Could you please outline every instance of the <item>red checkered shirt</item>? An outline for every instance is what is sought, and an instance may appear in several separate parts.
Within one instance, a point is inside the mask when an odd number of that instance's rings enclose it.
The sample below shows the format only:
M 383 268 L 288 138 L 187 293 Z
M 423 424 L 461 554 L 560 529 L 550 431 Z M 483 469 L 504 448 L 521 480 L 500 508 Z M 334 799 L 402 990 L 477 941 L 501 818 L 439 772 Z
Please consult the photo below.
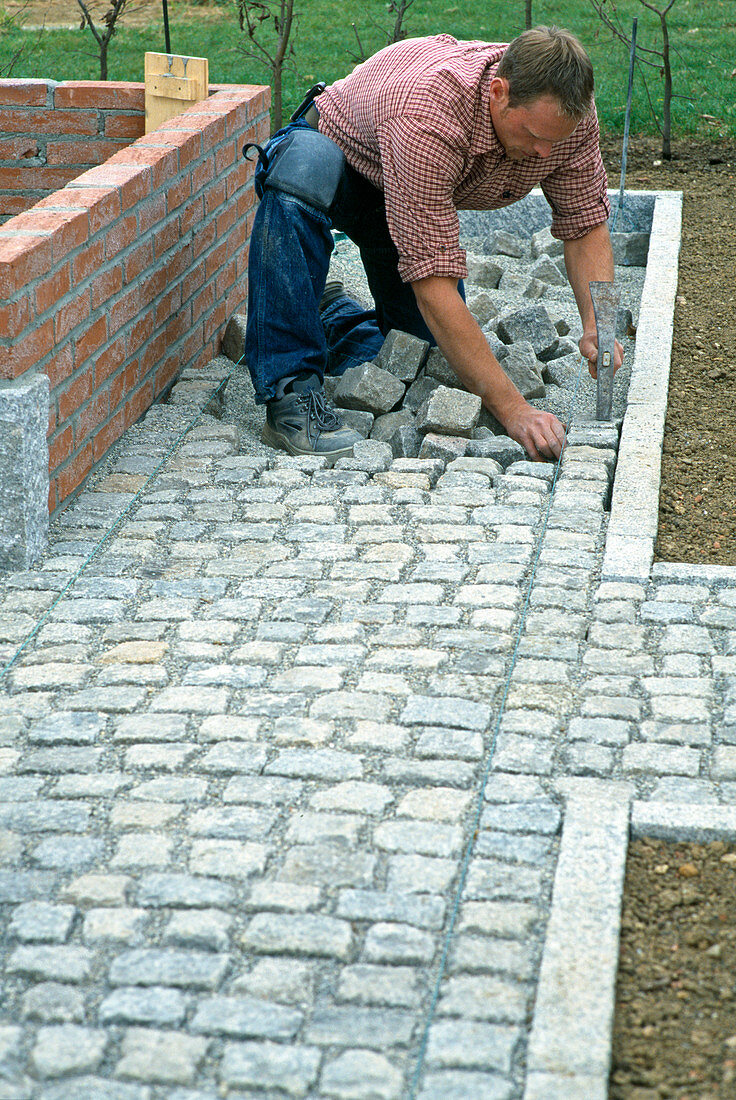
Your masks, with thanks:
M 387 47 L 356 68 L 351 74 L 329 86 L 319 98 L 320 130 L 339 144 L 351 166 L 385 192 L 388 226 L 399 253 L 399 272 L 405 283 L 431 276 L 468 277 L 464 250 L 459 247 L 458 209 L 494 209 L 509 205 L 540 185 L 552 209 L 552 234 L 564 240 L 582 236 L 607 219 L 610 212 L 605 171 L 600 154 L 598 120 L 594 110 L 580 122 L 571 137 L 557 144 L 548 158 L 532 156 L 516 161 L 508 159 L 491 123 L 490 84 L 506 45 L 460 41 L 446 34 L 427 38 L 408 40 Z

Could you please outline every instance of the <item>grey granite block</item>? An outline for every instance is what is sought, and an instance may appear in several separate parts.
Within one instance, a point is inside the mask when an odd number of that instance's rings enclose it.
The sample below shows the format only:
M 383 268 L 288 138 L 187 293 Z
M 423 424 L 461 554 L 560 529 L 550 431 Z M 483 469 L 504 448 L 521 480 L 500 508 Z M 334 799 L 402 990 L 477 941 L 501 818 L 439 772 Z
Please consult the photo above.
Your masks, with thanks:
M 492 254 L 504 255 L 516 258 L 522 258 L 528 251 L 528 238 L 526 234 L 516 234 L 504 229 L 498 229 L 491 233 L 486 243 L 486 251 Z
M 447 435 L 443 435 L 433 432 L 429 432 L 422 438 L 418 454 L 420 458 L 438 458 L 448 461 L 453 461 L 465 455 L 469 441 L 467 437 Z
M 475 286 L 494 289 L 498 287 L 500 280 L 504 273 L 504 268 L 494 261 L 482 255 L 475 255 L 468 253 L 467 258 L 468 274 L 468 283 Z
M 338 414 L 344 425 L 357 431 L 365 438 L 371 437 L 376 418 L 372 413 L 364 410 L 341 408 Z M 332 379 L 335 383 L 337 383 L 338 379 Z M 325 379 L 326 384 L 329 379 Z
M 416 412 L 433 391 L 441 384 L 435 379 L 430 377 L 423 373 L 408 389 L 404 398 L 403 408 L 411 411 Z
M 521 445 L 507 436 L 495 435 L 487 438 L 477 439 L 471 439 L 465 454 L 470 457 L 482 457 L 494 459 L 505 469 L 513 463 L 527 458 L 526 453 Z
M 335 404 L 341 407 L 367 411 L 379 415 L 392 409 L 404 396 L 405 386 L 396 376 L 372 363 L 367 363 L 348 369 L 341 377 L 335 390 L 334 398 Z
M 633 837 L 654 837 L 671 841 L 689 841 L 697 843 L 705 843 L 715 840 L 732 840 L 736 833 L 736 807 L 719 805 L 696 804 L 690 805 L 672 802 L 651 802 L 635 801 L 632 806 L 631 832 Z
M 389 442 L 396 431 L 399 427 L 413 425 L 414 417 L 411 410 L 403 408 L 394 412 L 386 413 L 374 419 L 369 438 L 385 442 Z
M 388 334 L 375 360 L 376 365 L 392 374 L 404 383 L 410 383 L 415 379 L 425 360 L 429 347 L 429 343 L 403 331 L 392 329 Z
M 573 353 L 560 357 L 556 357 L 545 364 L 543 374 L 544 381 L 560 387 L 572 388 L 580 371 L 580 355 Z
M 418 410 L 416 426 L 420 433 L 434 432 L 447 435 L 470 437 L 471 431 L 477 424 L 482 405 L 481 399 L 477 395 L 440 385 L 427 399 Z
M 429 354 L 425 367 L 425 375 L 436 380 L 436 381 L 444 386 L 452 388 L 463 388 L 459 378 L 442 353 L 438 348 L 434 348 Z
M 49 419 L 49 378 L 44 374 L 28 372 L 15 380 L 0 382 L 0 570 L 27 569 L 43 550 L 48 537 L 49 457 L 47 438 Z
M 532 234 L 531 241 L 531 254 L 534 259 L 543 256 L 559 256 L 563 255 L 564 249 L 564 242 L 552 236 L 551 229 L 547 226 Z
M 545 307 L 541 305 L 527 307 L 503 314 L 495 326 L 497 334 L 505 343 L 510 344 L 526 339 L 531 343 L 538 358 L 544 359 L 552 355 L 560 339 Z
M 422 437 L 412 422 L 411 424 L 401 425 L 394 431 L 389 441 L 393 454 L 395 458 L 414 458 L 418 457 L 422 441 Z
M 545 396 L 545 387 L 542 377 L 542 371 L 531 342 L 526 341 L 520 341 L 511 345 L 502 365 L 504 372 L 516 386 L 525 399 L 541 398 Z
M 246 315 L 235 313 L 229 320 L 222 339 L 221 349 L 223 354 L 236 363 L 240 361 L 244 353 L 245 330 L 247 321 Z
M 498 308 L 495 296 L 485 291 L 481 291 L 467 296 L 466 303 L 471 313 L 476 320 L 482 327 L 488 323 L 498 315 Z
M 547 256 L 545 255 L 539 257 L 530 269 L 531 276 L 545 283 L 555 286 L 565 286 L 567 281 L 560 271 L 559 267 Z
M 494 322 L 490 322 L 482 331 L 491 350 L 500 363 L 509 353 L 509 346 L 500 339 L 492 327 Z

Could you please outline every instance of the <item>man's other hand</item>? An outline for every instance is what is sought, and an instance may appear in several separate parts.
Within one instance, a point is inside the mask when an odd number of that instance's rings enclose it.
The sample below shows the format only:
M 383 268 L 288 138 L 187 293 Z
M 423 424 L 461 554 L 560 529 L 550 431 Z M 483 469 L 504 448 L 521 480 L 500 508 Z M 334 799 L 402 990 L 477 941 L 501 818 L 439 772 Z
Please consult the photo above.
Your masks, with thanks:
M 504 424 L 509 435 L 523 446 L 533 461 L 555 461 L 559 456 L 565 444 L 565 427 L 553 414 L 536 409 L 528 404 Z
M 597 332 L 593 331 L 592 333 L 584 333 L 579 343 L 579 348 L 583 357 L 588 360 L 588 369 L 593 379 L 597 378 L 597 365 L 598 349 Z M 614 376 L 622 364 L 624 352 L 621 344 L 616 339 L 614 354 Z

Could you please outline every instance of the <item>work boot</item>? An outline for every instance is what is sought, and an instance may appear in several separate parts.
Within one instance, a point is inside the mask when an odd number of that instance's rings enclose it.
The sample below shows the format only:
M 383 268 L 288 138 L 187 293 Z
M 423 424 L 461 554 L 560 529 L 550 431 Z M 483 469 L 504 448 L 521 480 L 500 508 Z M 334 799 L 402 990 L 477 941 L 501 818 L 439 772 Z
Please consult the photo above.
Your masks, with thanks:
M 261 438 L 264 443 L 293 455 L 314 455 L 326 458 L 331 464 L 339 458 L 353 455 L 353 445 L 363 437 L 354 430 L 344 426 L 336 411 L 327 404 L 318 375 L 310 373 L 282 380 L 278 383 L 275 397 L 267 403 L 266 418 Z

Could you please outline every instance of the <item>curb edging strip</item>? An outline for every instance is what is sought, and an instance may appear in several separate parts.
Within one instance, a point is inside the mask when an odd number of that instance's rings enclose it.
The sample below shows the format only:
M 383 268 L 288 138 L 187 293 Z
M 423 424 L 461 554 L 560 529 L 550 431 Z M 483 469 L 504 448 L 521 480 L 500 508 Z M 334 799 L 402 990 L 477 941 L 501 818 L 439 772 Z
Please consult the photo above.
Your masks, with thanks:
M 610 1049 L 618 955 L 621 904 L 629 830 L 629 798 L 615 786 L 601 797 L 601 784 L 593 782 L 589 791 L 568 799 L 540 973 L 534 1017 L 527 1053 L 527 1077 L 524 1100 L 607 1100 L 611 1054 Z
M 653 560 L 658 521 L 661 460 L 667 404 L 682 218 L 682 191 L 651 192 L 655 197 L 649 250 L 641 302 L 634 360 L 621 436 L 602 571 L 602 581 L 617 580 L 644 582 L 649 578 Z

